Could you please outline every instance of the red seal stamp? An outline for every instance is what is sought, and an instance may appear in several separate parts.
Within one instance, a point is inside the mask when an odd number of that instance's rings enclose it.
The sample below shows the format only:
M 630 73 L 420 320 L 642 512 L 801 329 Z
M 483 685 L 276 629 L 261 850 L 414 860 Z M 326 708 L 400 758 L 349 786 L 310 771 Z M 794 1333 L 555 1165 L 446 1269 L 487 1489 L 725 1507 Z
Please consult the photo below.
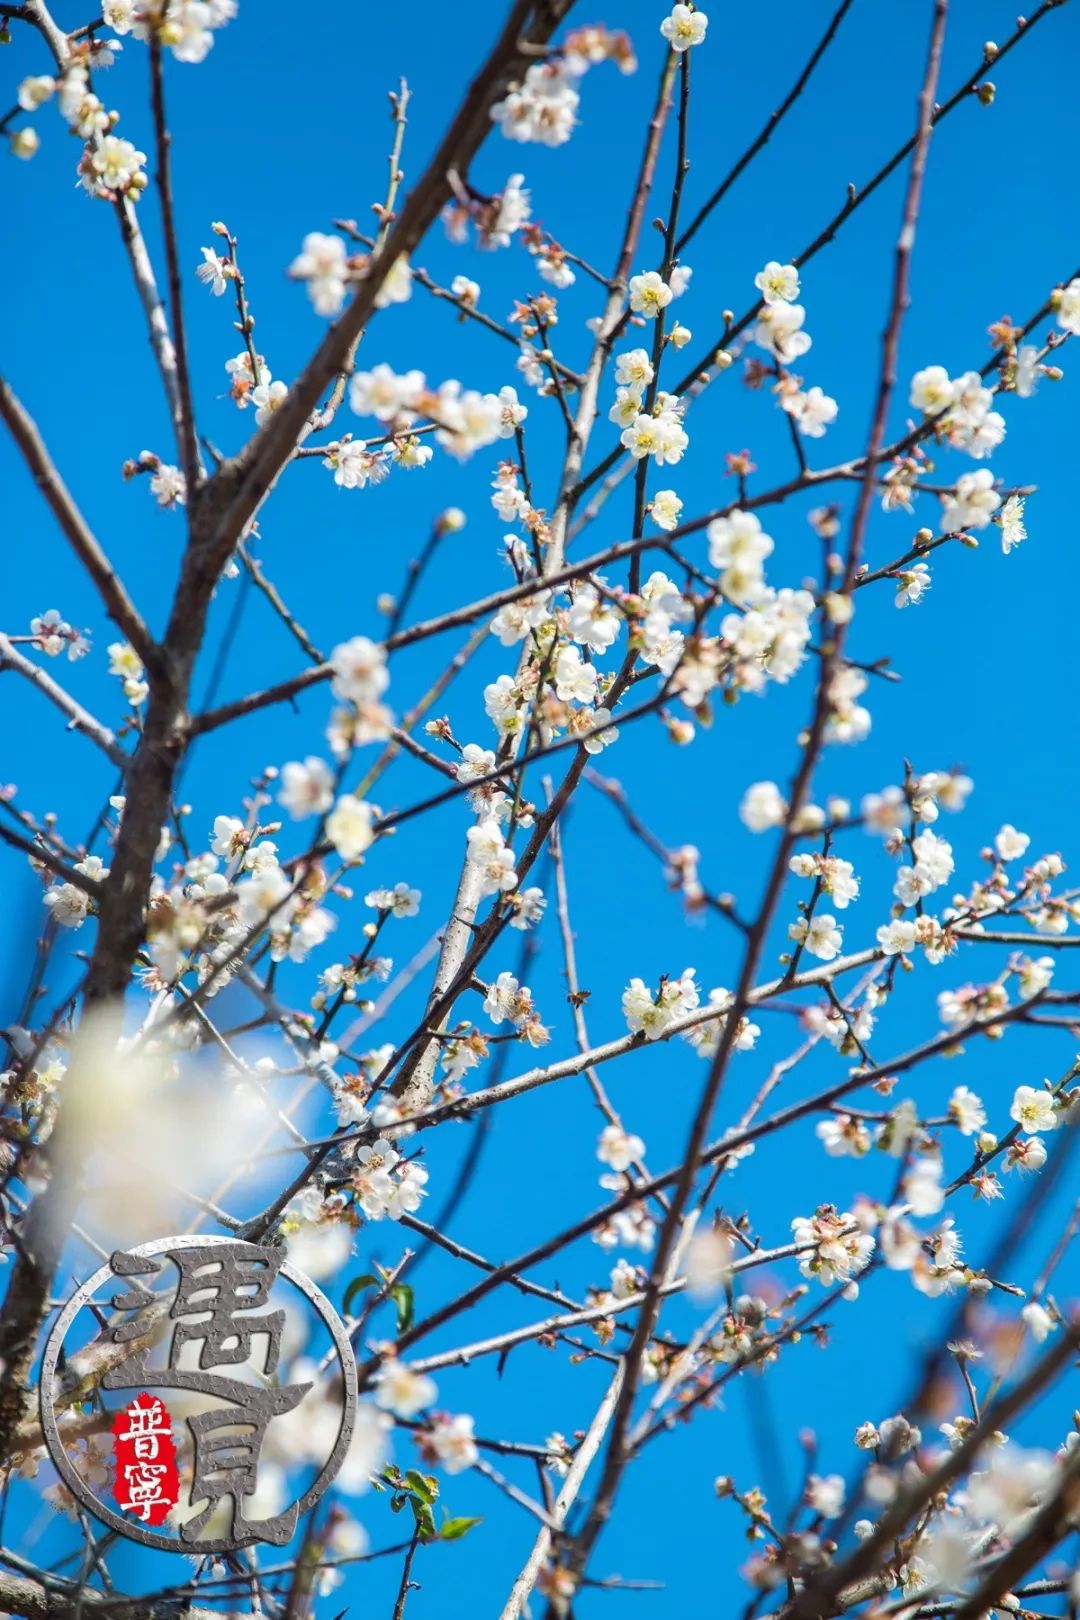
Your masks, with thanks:
M 115 1472 L 113 1494 L 120 1508 L 152 1526 L 159 1526 L 179 1501 L 180 1485 L 169 1409 L 159 1397 L 143 1391 L 115 1415 L 113 1423 Z

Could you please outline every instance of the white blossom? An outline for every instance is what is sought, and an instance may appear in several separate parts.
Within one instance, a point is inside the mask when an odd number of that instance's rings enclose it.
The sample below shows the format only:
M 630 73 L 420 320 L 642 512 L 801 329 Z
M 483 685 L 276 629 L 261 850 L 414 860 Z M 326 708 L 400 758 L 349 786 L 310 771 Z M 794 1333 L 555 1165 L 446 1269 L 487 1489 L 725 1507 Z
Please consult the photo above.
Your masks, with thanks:
M 279 380 L 268 383 L 260 383 L 252 390 L 251 399 L 256 408 L 255 420 L 258 425 L 263 425 L 283 404 L 288 392 L 287 385 Z
M 219 254 L 212 248 L 203 246 L 200 250 L 203 256 L 203 263 L 196 267 L 196 277 L 207 286 L 214 296 L 221 297 L 227 290 L 229 282 L 235 275 L 234 267 L 229 259 Z
M 676 3 L 668 17 L 664 18 L 660 25 L 660 32 L 675 52 L 682 53 L 704 41 L 709 20 L 706 14 L 683 3 Z
M 1006 556 L 1013 548 L 1027 538 L 1027 530 L 1023 521 L 1025 507 L 1024 498 L 1012 494 L 1001 507 L 998 519 L 1001 528 L 1002 550 Z
M 468 858 L 479 870 L 481 881 L 481 895 L 485 897 L 514 889 L 518 885 L 513 852 L 505 842 L 497 820 L 492 816 L 467 829 Z
M 17 104 L 23 111 L 33 111 L 49 100 L 55 91 L 56 81 L 49 75 L 32 75 L 23 79 L 19 84 L 17 90 Z
M 1057 313 L 1057 325 L 1068 334 L 1080 336 L 1080 278 L 1074 278 L 1060 291 Z
M 1061 1121 L 1054 1105 L 1054 1099 L 1049 1091 L 1021 1084 L 1016 1088 L 1009 1112 L 1011 1118 L 1019 1124 L 1026 1133 L 1034 1135 L 1055 1130 Z
M 564 62 L 553 60 L 534 64 L 528 68 L 520 85 L 492 108 L 491 116 L 506 137 L 521 143 L 536 142 L 552 147 L 561 145 L 568 141 L 577 122 L 576 114 L 580 99 L 575 77 Z
M 958 480 L 953 494 L 944 498 L 942 521 L 943 531 L 949 533 L 967 529 L 980 529 L 986 526 L 1001 503 L 999 496 L 993 487 L 993 474 L 987 469 L 980 469 L 974 472 L 963 474 Z
M 654 320 L 670 302 L 673 295 L 672 290 L 657 271 L 649 271 L 631 277 L 629 284 L 630 306 L 632 311 Z
M 1036 1301 L 1030 1301 L 1021 1310 L 1021 1319 L 1037 1343 L 1043 1343 L 1054 1330 L 1056 1325 L 1053 1318 L 1043 1305 Z
M 524 186 L 524 174 L 518 173 L 509 177 L 500 195 L 493 200 L 494 212 L 485 223 L 480 245 L 492 248 L 509 246 L 512 237 L 531 216 L 530 192 Z
M 317 314 L 330 317 L 339 313 L 344 302 L 347 276 L 347 253 L 344 241 L 339 237 L 311 231 L 304 238 L 302 250 L 289 267 L 289 276 L 306 281 L 311 302 Z
M 945 368 L 935 365 L 923 369 L 916 373 L 912 381 L 909 399 L 912 406 L 929 416 L 938 416 L 950 408 L 955 401 L 957 392 L 955 384 L 951 381 Z
M 817 913 L 808 921 L 802 917 L 788 926 L 788 937 L 802 945 L 807 953 L 823 961 L 833 961 L 839 954 L 843 945 L 842 931 L 834 917 L 826 913 Z
M 740 818 L 751 831 L 760 832 L 784 825 L 787 814 L 787 804 L 775 783 L 766 781 L 752 784 L 745 792 L 740 808 Z
M 876 932 L 878 943 L 883 953 L 887 956 L 910 952 L 914 949 L 916 938 L 915 922 L 907 920 L 895 919 L 889 923 L 878 928 Z
M 822 1477 L 811 1473 L 806 1486 L 806 1501 L 814 1512 L 826 1518 L 834 1518 L 839 1516 L 843 1510 L 845 1499 L 845 1483 L 841 1475 L 834 1474 Z
M 698 1007 L 700 994 L 692 969 L 687 968 L 679 978 L 662 981 L 660 989 L 654 995 L 639 977 L 632 978 L 622 997 L 622 1009 L 630 1033 L 642 1033 L 650 1041 L 658 1039 L 667 1032 L 677 1018 Z
M 917 562 L 907 569 L 901 571 L 896 575 L 897 591 L 893 602 L 899 610 L 911 605 L 917 605 L 931 586 L 931 578 L 929 566 L 923 562 Z
M 677 527 L 683 507 L 683 502 L 674 491 L 665 489 L 658 491 L 653 495 L 649 508 L 650 514 L 654 523 L 665 532 L 670 532 Z
M 836 400 L 829 396 L 817 385 L 805 391 L 798 391 L 785 400 L 785 407 L 794 419 L 800 432 L 808 437 L 819 438 L 824 436 L 826 428 L 836 420 L 839 408 Z
M 638 1136 L 627 1132 L 618 1124 L 609 1124 L 600 1134 L 597 1150 L 597 1157 L 612 1169 L 620 1172 L 628 1170 L 633 1163 L 642 1159 L 645 1153 L 644 1141 Z
M 954 1088 L 950 1098 L 948 1111 L 963 1136 L 970 1136 L 981 1130 L 986 1123 L 987 1117 L 984 1107 L 980 1098 L 966 1086 L 962 1085 Z
M 474 1438 L 474 1419 L 467 1415 L 437 1414 L 433 1426 L 424 1434 L 423 1447 L 448 1474 L 457 1474 L 476 1464 L 479 1454 Z
M 360 705 L 373 702 L 385 691 L 389 683 L 385 649 L 364 636 L 356 636 L 334 648 L 330 659 L 333 689 L 336 695 Z
M 999 859 L 1005 863 L 1022 858 L 1030 844 L 1030 838 L 1010 824 L 1004 824 L 994 839 L 994 848 Z
M 83 160 L 82 177 L 84 187 L 97 196 L 108 198 L 127 195 L 136 200 L 148 181 L 145 172 L 146 154 L 124 139 L 111 134 L 105 136 L 96 144 L 89 147 Z
M 812 339 L 804 330 L 805 310 L 800 304 L 782 302 L 766 303 L 759 316 L 754 333 L 755 342 L 770 353 L 775 359 L 789 365 L 810 350 Z
M 716 1296 L 731 1280 L 734 1254 L 733 1242 L 727 1233 L 711 1227 L 695 1232 L 687 1248 L 685 1264 L 688 1291 L 694 1300 L 706 1300 Z
M 374 1398 L 377 1405 L 403 1418 L 412 1418 L 433 1404 L 437 1396 L 437 1386 L 430 1377 L 415 1372 L 395 1357 L 383 1361 L 375 1375 Z
M 649 352 L 641 347 L 625 352 L 616 357 L 616 383 L 640 399 L 654 377 L 654 370 Z
M 308 756 L 303 762 L 290 761 L 282 768 L 278 800 L 294 819 L 301 819 L 312 814 L 321 814 L 330 808 L 333 801 L 334 773 L 324 761 L 316 756 Z
M 374 300 L 376 309 L 383 309 L 410 300 L 412 292 L 412 270 L 405 256 L 399 256 L 390 267 Z
M 798 1217 L 790 1223 L 794 1242 L 802 1252 L 799 1257 L 799 1267 L 805 1277 L 817 1279 L 823 1286 L 829 1286 L 836 1280 L 849 1284 L 867 1265 L 874 1248 L 874 1238 L 861 1229 L 851 1213 L 837 1211 L 832 1205 L 821 1205 L 811 1217 Z
M 396 919 L 410 918 L 418 914 L 421 892 L 404 882 L 398 882 L 391 888 L 383 888 L 370 891 L 364 898 L 364 903 L 374 909 L 385 912 Z
M 754 285 L 760 291 L 765 304 L 794 303 L 800 293 L 800 283 L 798 270 L 792 263 L 782 264 L 778 261 L 772 259 L 754 276 Z
M 758 601 L 763 583 L 763 562 L 774 550 L 774 541 L 762 529 L 756 514 L 736 508 L 726 516 L 715 519 L 708 525 L 709 557 L 711 566 L 721 572 L 720 583 L 726 596 L 741 605 Z
M 343 860 L 350 862 L 359 860 L 373 841 L 374 833 L 372 824 L 374 814 L 372 806 L 349 792 L 340 796 L 326 820 L 326 834 Z

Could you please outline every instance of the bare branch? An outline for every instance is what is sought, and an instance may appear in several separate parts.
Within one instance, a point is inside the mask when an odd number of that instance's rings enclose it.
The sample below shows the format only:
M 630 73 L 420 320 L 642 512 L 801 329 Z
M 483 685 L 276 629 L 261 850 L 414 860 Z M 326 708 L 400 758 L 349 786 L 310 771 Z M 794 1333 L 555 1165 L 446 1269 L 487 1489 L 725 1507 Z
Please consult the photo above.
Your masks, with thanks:
M 173 202 L 171 172 L 171 135 L 166 121 L 162 46 L 158 32 L 152 29 L 148 35 L 151 75 L 151 100 L 157 150 L 157 176 L 173 329 L 175 334 L 178 450 L 189 500 L 194 500 L 201 475 L 197 429 L 189 375 L 177 233 Z
M 95 743 L 120 770 L 126 770 L 130 757 L 117 740 L 113 732 L 93 716 L 61 687 L 47 671 L 22 654 L 13 644 L 8 636 L 0 631 L 0 670 L 9 669 L 16 671 L 29 681 L 67 717 L 69 729 L 79 732 Z
M 45 445 L 35 423 L 5 380 L 0 377 L 0 413 L 26 462 L 34 481 L 51 509 L 65 536 L 90 576 L 111 618 L 130 643 L 146 667 L 153 673 L 159 665 L 158 650 L 130 596 L 75 503 Z

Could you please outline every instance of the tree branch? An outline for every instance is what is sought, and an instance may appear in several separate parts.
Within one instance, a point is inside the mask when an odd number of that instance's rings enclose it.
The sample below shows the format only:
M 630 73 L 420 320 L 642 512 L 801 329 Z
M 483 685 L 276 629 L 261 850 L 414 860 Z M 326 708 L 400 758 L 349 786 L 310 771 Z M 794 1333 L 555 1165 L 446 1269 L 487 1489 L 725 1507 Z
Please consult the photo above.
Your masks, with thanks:
M 91 739 L 120 770 L 126 770 L 131 758 L 120 745 L 112 731 L 93 716 L 61 687 L 46 670 L 21 653 L 6 634 L 0 631 L 0 670 L 13 669 L 29 681 L 67 717 L 69 728 Z
M 157 178 L 173 328 L 175 335 L 177 446 L 189 501 L 194 500 L 201 474 L 196 421 L 190 383 L 179 258 L 171 179 L 171 137 L 166 120 L 161 39 L 157 30 L 151 28 L 148 40 L 151 70 L 151 100 L 157 150 Z
M 110 617 L 130 643 L 152 675 L 160 664 L 159 652 L 129 594 L 74 501 L 51 456 L 34 421 L 6 381 L 0 376 L 0 413 L 25 461 L 34 481 L 51 509 L 62 531 L 91 578 Z

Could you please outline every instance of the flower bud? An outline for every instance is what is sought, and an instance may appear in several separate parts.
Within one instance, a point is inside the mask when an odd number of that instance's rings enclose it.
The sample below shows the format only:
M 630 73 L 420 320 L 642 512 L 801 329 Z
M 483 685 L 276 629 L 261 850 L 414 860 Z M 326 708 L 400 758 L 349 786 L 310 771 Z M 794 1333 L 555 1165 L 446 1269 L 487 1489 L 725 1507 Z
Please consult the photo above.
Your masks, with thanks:
M 23 160 L 29 160 L 34 157 L 40 147 L 40 139 L 35 129 L 27 125 L 11 133 L 10 141 L 12 154 Z
M 695 730 L 693 723 L 687 720 L 670 717 L 667 721 L 668 734 L 672 742 L 680 746 L 688 745 L 694 738 Z

